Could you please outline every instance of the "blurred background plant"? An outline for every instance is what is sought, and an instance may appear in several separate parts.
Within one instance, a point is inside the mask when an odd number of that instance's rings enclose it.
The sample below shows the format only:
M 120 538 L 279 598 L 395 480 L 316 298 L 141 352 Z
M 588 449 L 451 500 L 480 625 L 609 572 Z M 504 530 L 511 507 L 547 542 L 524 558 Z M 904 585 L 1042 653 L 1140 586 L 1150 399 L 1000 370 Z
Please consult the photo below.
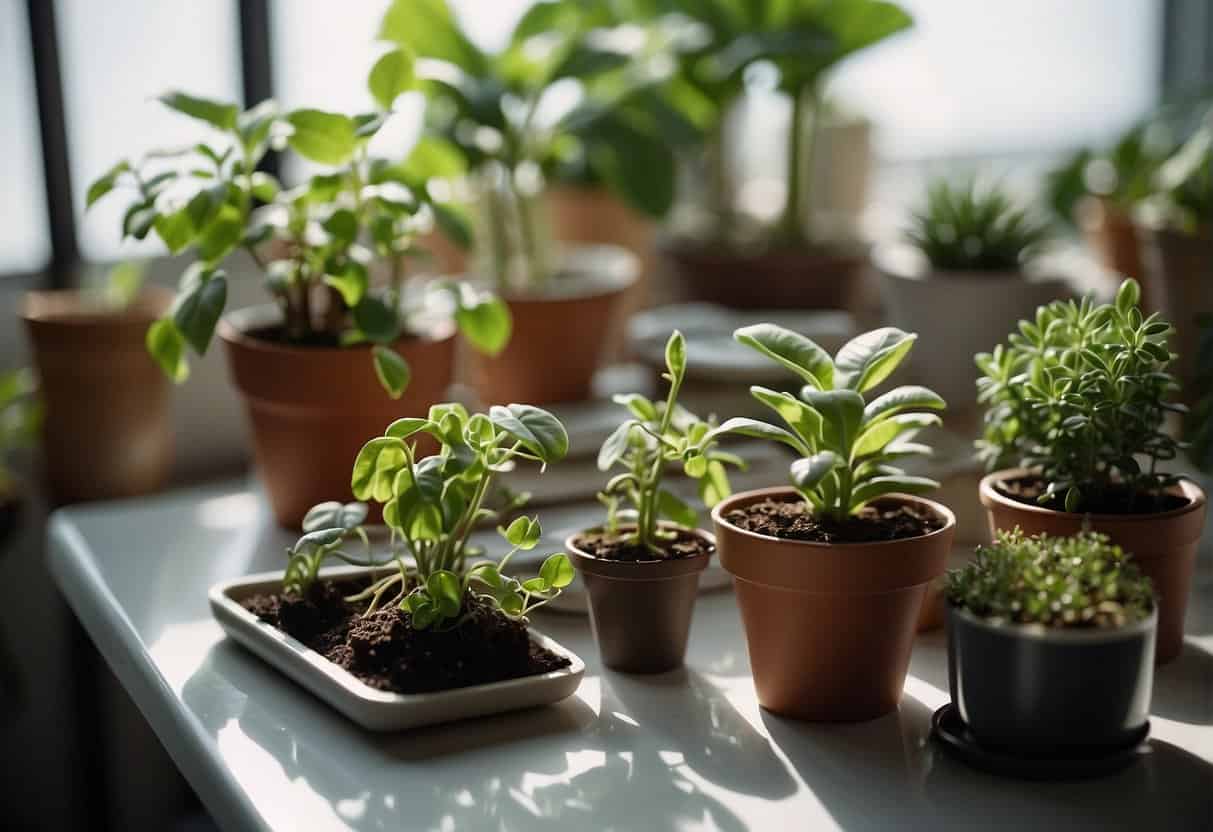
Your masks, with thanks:
M 41 407 L 37 398 L 37 383 L 33 373 L 27 368 L 5 371 L 0 376 L 0 508 L 19 498 L 17 477 L 11 466 L 13 453 L 33 446 L 37 440 L 41 423 Z M 0 534 L 7 530 L 4 522 L 0 520 Z

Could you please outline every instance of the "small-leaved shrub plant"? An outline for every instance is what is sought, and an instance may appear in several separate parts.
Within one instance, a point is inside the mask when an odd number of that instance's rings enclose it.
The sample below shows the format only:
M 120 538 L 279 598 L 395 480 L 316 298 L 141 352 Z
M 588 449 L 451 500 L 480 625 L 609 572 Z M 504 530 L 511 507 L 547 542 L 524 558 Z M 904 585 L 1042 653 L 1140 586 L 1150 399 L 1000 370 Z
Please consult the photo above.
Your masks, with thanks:
M 1129 278 L 1120 286 L 1113 304 L 1096 304 L 1088 298 L 1053 302 L 1039 308 L 1034 321 L 1022 321 L 1007 342 L 975 357 L 982 376 L 978 379 L 979 401 L 985 408 L 983 437 L 977 447 L 990 469 L 1022 466 L 1040 475 L 1045 487 L 1039 498 L 1042 503 L 1059 502 L 1068 512 L 1105 511 L 1122 494 L 1126 502 L 1120 511 L 1149 511 L 1178 476 L 1159 470 L 1158 463 L 1173 459 L 1181 444 L 1162 430 L 1167 411 L 1185 412 L 1185 407 L 1167 400 L 1179 387 L 1168 369 L 1175 356 L 1166 347 L 1173 328 L 1156 313 L 1144 318 L 1139 308 L 1140 287 Z
M 677 403 L 687 366 L 685 339 L 677 330 L 667 342 L 665 353 L 667 370 L 663 377 L 670 385 L 665 402 L 656 403 L 638 394 L 616 395 L 613 400 L 627 408 L 633 416 L 620 424 L 603 443 L 596 464 L 605 473 L 617 467 L 624 470 L 611 478 L 598 497 L 608 508 L 606 531 L 643 548 L 660 559 L 669 556 L 663 544 L 677 537 L 676 530 L 660 528 L 659 521 L 664 519 L 683 529 L 695 528 L 699 519 L 696 509 L 662 485 L 669 465 L 680 465 L 685 474 L 697 482 L 701 502 L 709 509 L 731 493 L 725 465 L 743 466 L 741 458 L 720 449 L 708 437 L 713 428 Z M 621 533 L 619 520 L 624 512 L 636 522 L 631 531 Z
M 568 435 L 559 421 L 547 411 L 528 405 L 493 406 L 488 413 L 469 414 L 461 404 L 449 403 L 433 406 L 426 417 L 401 418 L 389 426 L 384 436 L 371 439 L 358 454 L 351 477 L 354 497 L 381 504 L 390 536 L 391 559 L 374 561 L 363 525 L 367 512 L 366 503 L 324 503 L 313 508 L 304 520 L 305 533 L 290 550 L 283 591 L 306 594 L 316 580 L 321 564 L 330 557 L 360 566 L 394 566 L 390 573 L 346 600 L 367 603 L 365 614 L 394 603 L 409 614 L 413 629 L 449 629 L 461 623 L 471 592 L 490 600 L 505 615 L 518 620 L 558 595 L 574 576 L 568 557 L 561 552 L 547 557 L 536 576 L 521 581 L 504 573 L 514 553 L 535 548 L 541 539 L 538 518 L 521 516 L 499 531 L 512 548 L 499 561 L 479 560 L 468 538 L 479 523 L 496 515 L 484 505 L 494 474 L 511 469 L 517 461 L 535 462 L 544 466 L 562 459 L 568 451 Z M 426 433 L 441 445 L 437 454 L 419 458 L 412 437 Z M 361 540 L 363 556 L 349 554 L 346 545 Z
M 841 523 L 876 498 L 892 493 L 921 493 L 939 487 L 935 480 L 906 474 L 896 463 L 906 457 L 931 454 L 930 446 L 911 441 L 921 429 L 941 423 L 938 415 L 930 411 L 945 409 L 944 399 L 922 386 L 899 386 L 869 400 L 863 395 L 887 379 L 908 354 L 917 336 L 889 326 L 854 337 L 833 357 L 809 338 L 773 324 L 763 323 L 736 330 L 734 339 L 752 348 L 798 376 L 804 384 L 798 395 L 757 386 L 751 387 L 752 396 L 777 414 L 786 427 L 744 417 L 731 418 L 705 435 L 708 441 L 727 433 L 776 440 L 793 448 L 801 457 L 791 464 L 791 482 L 815 514 Z
M 993 623 L 1027 624 L 1069 628 L 1117 628 L 1148 618 L 1155 605 L 1150 580 L 1142 575 L 1130 556 L 1103 535 L 1086 532 L 1069 537 L 1027 536 L 1018 528 L 1000 533 L 995 543 L 978 547 L 974 559 L 963 568 L 947 573 L 945 591 L 950 604 Z

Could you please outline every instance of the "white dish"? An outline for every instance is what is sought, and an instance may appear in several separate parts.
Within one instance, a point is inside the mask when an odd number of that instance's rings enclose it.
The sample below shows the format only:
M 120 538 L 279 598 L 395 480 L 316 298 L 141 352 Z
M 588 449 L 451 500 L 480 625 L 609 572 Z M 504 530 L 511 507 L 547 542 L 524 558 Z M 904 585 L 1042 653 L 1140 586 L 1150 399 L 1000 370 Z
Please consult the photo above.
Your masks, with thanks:
M 575 693 L 586 668 L 582 660 L 562 645 L 532 629 L 529 634 L 537 644 L 571 661 L 569 667 L 538 675 L 427 694 L 397 694 L 374 689 L 308 647 L 242 608 L 240 601 L 255 594 L 275 592 L 280 587 L 283 574 L 279 571 L 250 575 L 213 585 L 208 594 L 212 613 L 229 636 L 356 723 L 374 731 L 392 731 L 555 703 Z M 321 578 L 340 578 L 367 572 L 354 566 L 320 570 Z

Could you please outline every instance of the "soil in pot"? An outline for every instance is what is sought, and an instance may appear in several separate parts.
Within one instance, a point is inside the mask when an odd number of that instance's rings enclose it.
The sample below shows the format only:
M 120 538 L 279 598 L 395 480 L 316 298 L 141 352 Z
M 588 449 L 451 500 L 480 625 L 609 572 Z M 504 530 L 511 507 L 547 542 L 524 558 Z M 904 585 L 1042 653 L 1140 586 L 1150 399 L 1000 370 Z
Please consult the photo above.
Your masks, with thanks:
M 650 550 L 618 535 L 597 531 L 581 535 L 575 538 L 575 545 L 587 554 L 597 559 L 624 562 L 662 562 Z M 662 543 L 661 547 L 666 554 L 665 560 L 674 560 L 698 556 L 710 556 L 715 548 L 711 542 L 698 535 L 680 531 L 674 540 Z
M 488 602 L 470 593 L 464 608 L 470 613 L 460 625 L 448 630 L 413 630 L 409 614 L 392 605 L 363 618 L 366 603 L 351 604 L 344 599 L 361 587 L 355 582 L 318 581 L 306 597 L 280 594 L 252 596 L 241 604 L 262 620 L 293 637 L 375 689 L 402 694 L 430 693 L 546 673 L 568 666 L 569 660 L 535 644 L 528 635 L 526 626 L 505 616 Z
M 1104 494 L 1099 502 L 1084 506 L 1084 513 L 1126 515 L 1143 515 L 1170 511 L 1185 506 L 1189 500 L 1179 495 L 1170 493 L 1154 494 L 1141 494 L 1124 487 L 1113 487 Z M 994 484 L 999 492 L 1012 499 L 1028 505 L 1039 506 L 1056 512 L 1065 512 L 1064 497 L 1060 495 L 1051 498 L 1042 503 L 1039 498 L 1046 493 L 1047 483 L 1037 476 L 1021 476 L 998 481 Z
M 877 502 L 867 505 L 858 513 L 840 521 L 830 517 L 814 517 L 803 500 L 797 497 L 768 498 L 731 511 L 724 516 L 730 523 L 744 530 L 775 538 L 826 543 L 857 543 L 899 540 L 921 536 L 943 527 L 942 519 L 924 507 L 894 502 Z

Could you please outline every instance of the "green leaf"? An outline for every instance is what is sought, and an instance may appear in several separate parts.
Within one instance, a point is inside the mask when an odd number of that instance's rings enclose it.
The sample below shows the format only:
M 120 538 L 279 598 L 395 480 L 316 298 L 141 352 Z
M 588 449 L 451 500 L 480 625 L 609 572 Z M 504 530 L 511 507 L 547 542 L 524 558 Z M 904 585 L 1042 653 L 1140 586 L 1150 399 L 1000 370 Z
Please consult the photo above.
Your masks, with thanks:
M 834 384 L 834 365 L 826 351 L 809 339 L 788 329 L 769 323 L 764 323 L 741 328 L 734 332 L 735 339 L 765 355 L 799 376 L 803 380 L 820 390 L 830 390 Z
M 288 140 L 291 147 L 307 159 L 329 165 L 341 165 L 349 160 L 357 146 L 354 122 L 347 116 L 314 109 L 301 109 L 288 114 L 287 121 L 295 128 Z
M 351 311 L 355 324 L 368 340 L 381 344 L 389 344 L 399 337 L 400 330 L 397 315 L 383 300 L 367 294 Z
M 389 394 L 392 399 L 399 399 L 403 394 L 408 386 L 411 379 L 411 370 L 406 360 L 396 351 L 384 346 L 376 345 L 372 351 L 374 368 L 381 385 Z
M 450 617 L 458 613 L 462 603 L 462 589 L 460 577 L 449 570 L 440 570 L 431 574 L 426 582 L 426 590 L 432 600 L 436 602 L 446 617 Z
M 1118 290 L 1115 300 L 1115 307 L 1120 314 L 1127 317 L 1132 309 L 1138 306 L 1140 299 L 1140 287 L 1136 280 L 1132 278 L 1127 278 L 1122 283 Z
M 617 426 L 602 444 L 597 459 L 597 466 L 600 471 L 606 472 L 615 465 L 622 457 L 629 447 L 631 432 L 639 423 L 633 419 L 629 419 Z
M 176 111 L 196 119 L 204 121 L 223 131 L 233 130 L 236 126 L 239 109 L 233 104 L 190 95 L 179 91 L 172 91 L 157 97 L 161 103 Z
M 487 59 L 461 29 L 446 0 L 394 0 L 382 19 L 378 37 L 407 48 L 413 55 L 445 61 L 455 65 L 472 77 L 483 77 L 487 68 Z
M 852 445 L 856 437 L 863 419 L 864 402 L 862 396 L 854 390 L 842 389 L 822 391 L 806 388 L 802 393 L 808 405 L 822 416 L 822 441 L 828 449 L 833 450 L 845 458 L 849 458 Z
M 400 439 L 386 436 L 372 439 L 365 444 L 356 457 L 351 478 L 351 489 L 355 497 L 360 500 L 374 500 L 381 503 L 386 502 L 393 497 L 392 489 L 396 475 L 406 463 L 405 443 Z
M 745 417 L 733 417 L 709 432 L 705 438 L 704 443 L 714 440 L 721 436 L 732 434 L 781 442 L 785 444 L 802 454 L 807 454 L 811 451 L 808 446 L 792 433 L 780 427 L 761 421 Z
M 343 503 L 335 501 L 329 501 L 315 505 L 308 511 L 303 520 L 302 529 L 306 532 L 335 528 L 350 530 L 364 522 L 368 513 L 368 508 L 365 503 L 357 502 Z
M 227 282 L 222 272 L 215 272 L 208 276 L 204 275 L 175 299 L 172 311 L 172 318 L 176 329 L 198 355 L 205 355 L 218 321 L 226 304 L 227 294 Z
M 686 366 L 686 346 L 684 337 L 680 331 L 674 330 L 667 342 L 665 350 L 665 359 L 672 381 L 680 382 L 685 374 Z
M 547 556 L 539 571 L 540 576 L 544 579 L 550 588 L 560 589 L 568 586 L 574 578 L 574 570 L 568 556 L 562 553 L 558 553 Z
M 471 223 L 463 211 L 450 203 L 429 202 L 429 206 L 433 214 L 437 226 L 450 241 L 462 249 L 467 249 L 472 245 L 473 235 Z
M 386 53 L 378 59 L 372 68 L 368 78 L 368 89 L 375 100 L 383 110 L 391 110 L 394 102 L 399 95 L 412 87 L 415 79 L 413 61 L 410 55 L 402 49 L 397 48 Z
M 939 395 L 925 387 L 910 385 L 895 388 L 879 396 L 867 404 L 864 410 L 864 423 L 869 424 L 910 408 L 924 408 L 942 410 L 946 408 L 946 403 Z
M 281 189 L 281 185 L 275 177 L 262 171 L 254 171 L 251 176 L 251 193 L 258 200 L 264 203 L 270 203 L 274 201 Z
M 502 595 L 498 600 L 499 606 L 504 613 L 510 616 L 517 616 L 521 614 L 523 610 L 523 600 L 521 596 L 515 592 L 510 592 Z
M 811 445 L 822 435 L 822 416 L 804 403 L 789 394 L 754 385 L 750 390 L 753 397 L 775 411 L 804 443 Z
M 104 174 L 96 179 L 89 185 L 86 195 L 86 209 L 91 207 L 95 202 L 110 192 L 114 187 L 119 176 L 131 169 L 129 162 L 122 160 L 117 163 Z
M 406 439 L 419 432 L 432 430 L 435 426 L 429 419 L 417 417 L 403 417 L 393 422 L 385 432 L 385 436 L 401 439 Z
M 345 172 L 338 172 L 330 174 L 319 174 L 312 177 L 308 184 L 308 197 L 318 203 L 324 203 L 332 201 L 343 186 L 345 178 Z
M 241 241 L 244 231 L 244 218 L 239 210 L 231 205 L 225 204 L 220 209 L 216 217 L 201 234 L 197 241 L 198 254 L 205 262 L 216 263 L 228 255 Z
M 106 278 L 105 293 L 106 302 L 114 308 L 121 309 L 128 307 L 138 295 L 144 283 L 145 277 L 145 267 L 143 263 L 131 261 L 124 261 L 117 264 L 110 269 Z
M 337 290 L 346 306 L 352 309 L 360 303 L 365 295 L 369 284 L 369 275 L 365 266 L 355 260 L 347 260 L 336 273 L 329 273 L 324 276 L 324 283 Z
M 891 441 L 907 433 L 913 434 L 925 427 L 938 425 L 942 423 L 938 415 L 925 413 L 903 413 L 872 424 L 863 430 L 857 439 L 851 452 L 852 462 L 864 456 L 882 451 Z
M 668 139 L 656 131 L 640 129 L 624 120 L 615 112 L 595 120 L 587 128 L 588 160 L 593 171 L 634 210 L 659 220 L 669 212 L 675 198 L 677 163 Z
M 698 489 L 701 500 L 705 506 L 710 509 L 731 494 L 731 488 L 728 479 L 727 472 L 723 463 L 717 460 L 710 460 L 705 475 L 699 479 Z
M 569 445 L 567 432 L 559 420 L 547 411 L 531 405 L 511 404 L 507 406 L 494 405 L 490 410 L 489 417 L 496 426 L 521 442 L 523 446 L 533 453 L 546 464 L 558 461 L 567 454 Z
M 158 235 L 171 253 L 175 254 L 185 249 L 193 241 L 195 234 L 195 227 L 188 214 L 188 207 L 169 214 L 160 214 L 155 217 L 153 225 Z
M 877 477 L 868 480 L 856 487 L 852 493 L 850 511 L 854 512 L 875 498 L 892 493 L 918 494 L 928 492 L 939 487 L 939 483 L 928 478 L 922 477 L 899 475 Z
M 168 377 L 175 383 L 182 383 L 189 377 L 189 367 L 185 352 L 185 340 L 170 317 L 154 321 L 149 327 L 145 338 L 147 350 Z
M 355 240 L 359 229 L 358 220 L 354 212 L 346 208 L 339 208 L 330 214 L 328 218 L 323 222 L 322 227 L 337 241 L 343 245 L 347 245 Z
M 523 550 L 533 549 L 539 542 L 542 535 L 541 527 L 537 518 L 522 516 L 512 521 L 508 528 L 503 529 L 499 527 L 498 531 L 511 545 Z
M 152 202 L 134 203 L 129 207 L 124 215 L 122 227 L 124 236 L 131 236 L 138 240 L 144 240 L 154 224 L 158 214 Z
M 459 292 L 455 315 L 456 324 L 463 335 L 475 349 L 490 356 L 498 356 L 508 343 L 512 334 L 512 317 L 508 305 L 499 297 L 490 293 L 478 293 L 471 297 L 466 297 L 469 293 Z
M 468 171 L 467 159 L 457 145 L 440 136 L 429 134 L 425 134 L 419 138 L 401 165 L 397 166 L 403 184 L 424 183 L 435 178 L 453 179 L 464 175 Z
M 661 488 L 657 494 L 657 510 L 659 515 L 666 518 L 676 524 L 688 528 L 694 528 L 698 521 L 698 515 L 694 508 L 668 490 Z
M 793 462 L 790 467 L 791 480 L 798 490 L 802 492 L 808 492 L 814 490 L 822 480 L 832 472 L 840 464 L 840 458 L 831 451 L 823 451 L 808 457 L 799 459 Z
M 913 346 L 917 336 L 893 327 L 884 327 L 863 334 L 851 340 L 840 349 L 834 361 L 837 386 L 862 392 L 876 386 L 893 372 Z
M 615 394 L 612 398 L 613 402 L 625 406 L 641 421 L 655 421 L 659 419 L 657 408 L 649 399 L 639 394 Z

